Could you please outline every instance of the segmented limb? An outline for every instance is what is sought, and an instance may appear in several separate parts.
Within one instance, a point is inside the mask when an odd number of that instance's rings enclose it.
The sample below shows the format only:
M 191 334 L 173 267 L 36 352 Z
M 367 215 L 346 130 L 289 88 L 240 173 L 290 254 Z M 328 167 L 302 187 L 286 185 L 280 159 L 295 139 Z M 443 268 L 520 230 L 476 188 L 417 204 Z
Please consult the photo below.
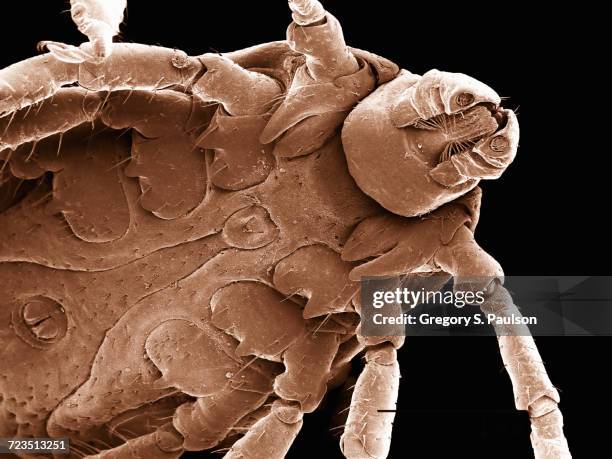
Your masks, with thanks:
M 0 141 L 0 150 L 7 149 L 15 149 L 25 143 L 39 141 L 46 137 L 65 132 L 83 123 L 94 121 L 102 105 L 102 97 L 98 94 L 92 93 L 80 88 L 61 88 L 52 101 L 44 100 L 33 106 L 19 110 L 11 115 L 0 118 L 0 130 L 3 134 Z
M 564 459 L 571 458 L 567 441 L 563 433 L 563 418 L 558 406 L 560 399 L 558 392 L 549 379 L 533 338 L 529 333 L 528 328 L 520 325 L 500 325 L 495 326 L 503 362 L 512 382 L 515 398 L 516 409 L 528 411 L 532 426 L 531 439 L 536 459 Z M 481 307 L 482 311 L 487 314 L 493 314 L 497 317 L 521 317 L 520 313 L 507 290 L 496 282 L 494 292 Z
M 267 112 L 282 92 L 280 85 L 272 78 L 260 73 L 244 69 L 226 57 L 208 54 L 197 58 L 188 56 L 182 51 L 160 47 L 135 44 L 116 44 L 112 55 L 99 64 L 87 63 L 79 65 L 61 62 L 48 55 L 40 56 L 10 66 L 0 71 L 0 113 L 5 115 L 0 121 L 1 132 L 14 123 L 30 115 L 29 109 L 38 112 L 39 108 L 54 104 L 62 92 L 79 90 L 65 87 L 76 83 L 87 91 L 136 91 L 141 90 L 156 91 L 149 96 L 153 99 L 157 91 L 170 88 L 192 93 L 200 99 L 223 104 L 227 112 L 233 115 L 255 115 Z M 1 148 L 14 147 L 3 135 Z M 57 120 L 64 119 L 59 112 Z
M 362 336 L 360 324 L 355 337 L 343 344 L 336 358 L 334 368 L 340 369 L 342 362 L 346 362 L 349 357 L 366 349 L 365 358 L 366 364 L 358 378 L 352 395 L 344 430 L 340 440 L 340 446 L 343 453 L 348 459 L 377 458 L 386 458 L 389 452 L 395 408 L 398 396 L 400 376 L 396 350 L 404 344 L 404 338 L 396 327 L 390 327 L 388 336 Z M 357 313 L 361 314 L 361 304 L 358 295 L 352 301 Z
M 217 54 L 206 54 L 199 57 L 206 70 L 200 79 L 194 84 L 192 89 L 193 93 L 202 99 L 221 103 L 227 112 L 232 115 L 253 115 L 265 113 L 271 109 L 273 103 L 282 93 L 281 87 L 277 81 L 270 77 L 261 73 L 248 70 L 243 68 L 228 58 Z
M 306 62 L 310 75 L 318 82 L 332 81 L 339 76 L 352 74 L 360 68 L 356 58 L 346 46 L 341 26 L 338 20 L 324 9 L 320 2 L 316 0 L 290 0 L 289 4 L 294 21 L 287 30 L 287 39 L 292 49 L 306 56 Z
M 272 410 L 252 426 L 244 437 L 235 442 L 223 459 L 257 459 L 261 458 L 274 459 L 283 459 L 297 436 L 303 424 L 303 415 L 297 404 L 277 399 L 272 405 Z
M 304 336 L 299 340 L 291 345 L 283 354 L 283 362 L 286 368 L 285 372 L 277 377 L 274 382 L 274 392 L 285 400 L 295 401 L 299 403 L 300 411 L 308 413 L 317 409 L 327 391 L 327 384 L 330 378 L 332 362 L 338 350 L 339 344 L 338 335 L 334 333 L 320 332 L 314 331 Z
M 285 371 L 274 379 L 274 392 L 284 400 L 299 402 L 301 412 L 311 412 L 315 410 L 325 395 L 333 361 L 338 351 L 342 334 L 326 331 L 323 324 L 304 321 L 301 308 L 279 292 L 264 284 L 253 282 L 236 282 L 218 291 L 211 301 L 212 324 L 237 338 L 240 342 L 236 350 L 237 355 L 244 356 L 252 355 L 284 363 Z
M 273 115 L 261 136 L 262 143 L 270 143 L 276 140 L 275 155 L 283 157 L 290 157 L 308 154 L 323 145 L 342 123 L 348 113 L 359 101 L 374 90 L 376 78 L 365 60 L 359 60 L 346 45 L 341 27 L 337 19 L 325 11 L 319 2 L 314 0 L 289 1 L 294 20 L 287 29 L 287 42 L 292 49 L 305 57 L 305 64 L 296 71 L 283 102 Z
M 322 244 L 314 244 L 301 247 L 279 262 L 275 268 L 273 282 L 277 289 L 285 295 L 294 295 L 304 291 L 308 297 L 308 301 L 301 315 L 306 319 L 344 312 L 350 307 L 351 300 L 358 289 L 358 284 L 349 280 L 349 272 L 353 265 L 342 260 L 335 251 Z M 318 266 L 325 266 L 325 270 L 320 270 Z
M 533 338 L 525 328 L 495 327 L 503 362 L 512 382 L 516 408 L 528 411 L 532 427 L 531 440 L 536 459 L 563 459 L 572 458 L 563 431 L 563 420 L 558 404 L 560 400 L 558 392 L 550 381 Z M 489 295 L 481 307 L 482 313 L 500 316 L 520 315 L 508 291 L 499 284 L 503 274 L 500 265 L 474 241 L 472 233 L 465 227 L 458 231 L 453 240 L 436 254 L 435 261 L 441 268 L 457 277 L 454 288 L 480 290 L 488 287 Z
M 494 258 L 478 245 L 474 238 L 474 233 L 466 226 L 462 226 L 457 229 L 452 239 L 435 253 L 434 262 L 443 270 L 455 277 L 454 290 L 486 290 L 489 285 L 495 279 L 503 280 L 503 270 L 499 264 Z
M 186 136 L 192 132 L 197 134 L 204 130 L 212 115 L 212 110 L 193 97 L 174 90 L 144 91 L 139 90 L 115 91 L 111 94 L 103 92 L 92 92 L 79 87 L 60 88 L 52 98 L 43 100 L 32 106 L 26 107 L 0 119 L 0 151 L 7 149 L 15 150 L 25 143 L 37 142 L 56 134 L 62 134 L 79 125 L 99 119 L 107 126 L 114 129 L 133 128 L 148 139 L 155 139 L 172 134 L 182 134 Z M 8 157 L 8 153 L 3 152 L 0 157 Z M 194 138 L 191 143 L 196 143 Z
M 71 0 L 71 16 L 79 31 L 88 37 L 90 42 L 79 47 L 51 41 L 42 41 L 39 46 L 47 48 L 59 60 L 70 63 L 93 62 L 100 62 L 111 54 L 114 36 L 119 32 L 119 26 L 122 21 L 127 0 Z
M 59 61 L 50 54 L 46 54 L 25 60 L 0 70 L 0 114 L 4 115 L 29 106 L 52 96 L 65 86 L 75 84 L 92 91 L 131 90 L 156 90 L 173 87 L 189 88 L 194 79 L 200 74 L 203 68 L 201 62 L 195 57 L 189 57 L 183 51 L 161 47 L 138 44 L 118 43 L 113 46 L 113 54 L 99 64 L 89 63 L 76 64 Z
M 281 458 L 287 452 L 301 425 L 302 414 L 314 411 L 318 407 L 326 392 L 329 383 L 334 383 L 343 378 L 337 372 L 339 366 L 345 365 L 363 347 L 357 342 L 352 342 L 345 347 L 338 361 L 339 347 L 346 334 L 354 330 L 354 321 L 345 319 L 345 323 L 338 323 L 332 318 L 318 317 L 304 321 L 305 311 L 286 297 L 287 290 L 293 292 L 298 280 L 286 275 L 287 271 L 278 265 L 274 277 L 275 287 L 283 286 L 281 294 L 267 285 L 255 282 L 237 282 L 224 287 L 215 294 L 211 302 L 213 324 L 236 337 L 241 342 L 235 351 L 239 356 L 254 355 L 284 363 L 285 371 L 275 378 L 273 387 L 276 395 L 281 399 L 274 404 L 271 412 L 250 427 L 245 437 L 235 443 L 226 457 L 264 457 Z M 218 419 L 228 417 L 227 412 L 217 414 L 217 409 L 212 407 L 193 418 L 200 431 L 217 432 L 218 428 L 210 428 L 211 423 L 218 423 Z M 299 271 L 302 286 L 311 285 L 312 277 L 297 268 L 303 259 L 299 256 L 284 261 Z M 336 294 L 328 296 L 325 287 L 323 292 L 318 291 L 309 295 L 318 302 L 332 302 L 340 297 Z M 333 261 L 320 255 L 318 259 L 325 259 L 328 273 L 332 272 L 337 281 L 337 263 L 332 264 L 333 270 L 328 267 Z M 237 419 L 233 416 L 222 424 L 225 433 Z M 321 303 L 321 310 L 328 311 L 333 309 Z M 187 430 L 175 422 L 178 429 L 183 433 Z M 219 439 L 224 435 L 219 434 L 215 437 Z M 199 434 L 205 437 L 211 434 Z M 205 419 L 204 424 L 198 419 Z
M 221 391 L 208 397 L 199 398 L 195 402 L 182 404 L 176 411 L 173 420 L 173 424 L 176 429 L 184 438 L 183 446 L 186 450 L 195 451 L 213 448 L 228 436 L 241 419 L 261 407 L 267 398 L 269 394 L 245 390 L 240 390 L 228 385 Z
M 78 78 L 79 66 L 59 61 L 50 54 L 43 54 L 18 62 L 0 70 L 0 116 L 10 113 L 52 96 L 63 86 L 75 83 Z
M 182 446 L 184 441 L 182 437 L 173 427 L 169 422 L 152 433 L 131 439 L 119 446 L 111 449 L 105 450 L 97 454 L 86 456 L 89 459 L 131 459 L 135 458 L 166 459 L 178 459 L 184 451 Z
M 340 446 L 343 454 L 349 459 L 380 458 L 386 458 L 390 448 L 392 428 L 398 394 L 400 374 L 396 351 L 392 344 L 386 343 L 379 346 L 369 348 L 366 352 L 366 364 L 357 381 L 352 397 L 346 425 L 340 441 Z

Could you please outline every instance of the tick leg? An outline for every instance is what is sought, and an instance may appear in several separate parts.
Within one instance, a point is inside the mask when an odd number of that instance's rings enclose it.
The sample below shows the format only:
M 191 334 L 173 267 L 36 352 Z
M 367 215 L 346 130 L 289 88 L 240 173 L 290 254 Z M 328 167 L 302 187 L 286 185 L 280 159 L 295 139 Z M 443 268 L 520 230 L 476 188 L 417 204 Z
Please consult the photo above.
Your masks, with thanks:
M 276 459 L 283 459 L 303 425 L 302 413 L 296 404 L 282 400 L 276 400 L 272 405 L 272 410 L 252 426 L 244 437 L 235 442 L 223 459 L 255 459 L 259 458 Z
M 352 74 L 359 69 L 359 64 L 356 58 L 346 46 L 341 26 L 338 20 L 324 9 L 320 2 L 316 0 L 289 0 L 289 6 L 293 13 L 293 22 L 287 30 L 287 39 L 291 47 L 305 56 L 308 69 L 313 78 L 319 82 L 332 81 L 339 76 Z
M 290 157 L 308 154 L 323 145 L 343 123 L 347 113 L 364 97 L 374 89 L 376 78 L 365 60 L 359 60 L 346 45 L 341 26 L 337 19 L 323 9 L 320 3 L 314 0 L 289 1 L 294 20 L 287 29 L 287 42 L 292 49 L 305 57 L 305 64 L 296 70 L 283 102 L 273 115 L 263 132 L 261 138 L 263 143 L 270 143 L 276 140 L 275 154 L 282 157 Z
M 64 85 L 74 84 L 78 77 L 78 65 L 59 61 L 50 54 L 44 54 L 27 59 L 0 70 L 0 115 L 4 115 L 28 106 L 53 95 Z
M 52 100 L 44 100 L 6 116 L 0 118 L 0 130 L 2 134 L 0 142 L 0 150 L 7 149 L 15 150 L 20 145 L 29 142 L 35 142 L 52 135 L 65 132 L 72 128 L 95 119 L 102 105 L 102 100 L 99 94 L 89 93 L 85 90 L 80 88 L 62 88 L 58 92 Z
M 232 115 L 256 115 L 268 112 L 274 103 L 282 93 L 281 86 L 276 80 L 264 74 L 246 69 L 235 63 L 230 59 L 222 55 L 209 53 L 198 57 L 207 70 L 193 86 L 192 90 L 194 94 L 204 100 L 217 102 L 221 103 L 227 112 Z
M 206 397 L 221 391 L 231 382 L 236 385 L 243 384 L 251 390 L 270 394 L 275 373 L 266 377 L 269 368 L 256 362 L 245 368 L 245 362 L 234 356 L 236 342 L 224 333 L 207 324 L 198 325 L 186 320 L 173 319 L 162 322 L 149 333 L 143 350 L 133 349 L 131 355 L 145 355 L 139 358 L 139 365 L 132 368 L 125 366 L 124 370 L 119 372 L 110 371 L 107 362 L 120 360 L 117 353 L 124 357 L 126 353 L 118 344 L 113 334 L 107 336 L 100 349 L 92 366 L 90 378 L 74 393 L 63 401 L 53 412 L 48 422 L 47 429 L 53 435 L 72 431 L 83 434 L 109 422 L 119 414 L 175 393 L 180 392 L 196 397 Z M 122 329 L 116 332 L 122 335 Z
M 163 459 L 178 459 L 184 451 L 182 445 L 183 439 L 179 433 L 173 428 L 172 424 L 168 423 L 158 429 L 153 433 L 131 439 L 117 447 L 103 451 L 98 454 L 86 456 L 89 459 L 127 459 L 140 458 Z
M 218 291 L 211 302 L 212 314 L 212 323 L 237 338 L 240 342 L 236 350 L 237 355 L 244 357 L 251 355 L 283 363 L 286 370 L 274 380 L 274 392 L 283 399 L 298 402 L 302 412 L 313 412 L 325 395 L 333 361 L 340 344 L 341 334 L 327 331 L 324 324 L 306 322 L 303 318 L 300 306 L 267 285 L 255 282 L 236 282 Z
M 41 42 L 39 46 L 46 47 L 57 59 L 67 62 L 77 63 L 84 62 L 100 62 L 112 53 L 113 37 L 119 33 L 119 26 L 123 19 L 123 14 L 126 7 L 127 0 L 71 0 L 71 15 L 80 32 L 88 37 L 89 43 L 84 46 L 78 47 L 61 43 L 48 41 Z
M 473 232 L 466 226 L 461 226 L 457 230 L 450 241 L 437 250 L 434 256 L 434 263 L 446 272 L 455 277 L 454 289 L 485 290 L 494 279 L 503 280 L 503 270 L 497 261 L 483 249 L 475 241 Z
M 528 412 L 531 422 L 531 440 L 536 459 L 562 459 L 571 458 L 567 441 L 563 433 L 563 418 L 558 406 L 560 400 L 559 393 L 550 380 L 534 340 L 526 327 L 502 325 L 495 327 L 502 360 L 512 382 L 516 408 Z M 485 314 L 493 314 L 497 317 L 520 317 L 521 315 L 508 291 L 496 282 L 494 291 L 480 308 Z
M 327 384 L 331 376 L 331 368 L 333 360 L 338 350 L 339 344 L 338 335 L 334 333 L 319 332 L 310 333 L 291 345 L 283 354 L 283 362 L 286 368 L 285 372 L 277 377 L 274 383 L 274 392 L 284 399 L 298 402 L 302 412 L 313 412 L 319 405 L 327 391 Z
M 230 434 L 239 421 L 262 406 L 268 397 L 268 393 L 236 389 L 229 384 L 221 391 L 211 396 L 199 398 L 194 402 L 186 403 L 180 406 L 175 412 L 173 423 L 176 429 L 184 438 L 184 449 L 192 451 L 196 451 L 208 449 L 215 447 Z
M 100 60 L 92 52 L 88 51 L 86 47 L 79 47 L 59 42 L 49 41 L 41 41 L 38 45 L 38 49 L 46 49 L 57 59 L 63 62 L 76 64 L 88 61 L 93 62 L 99 62 Z
M 173 87 L 188 88 L 196 77 L 203 69 L 202 64 L 198 58 L 187 56 L 183 51 L 155 46 L 125 43 L 118 43 L 113 46 L 113 53 L 100 63 L 87 62 L 79 64 L 60 61 L 51 54 L 45 54 L 22 61 L 0 70 L 0 115 L 8 114 L 52 96 L 62 87 L 76 83 L 82 87 L 91 91 L 122 90 L 155 90 Z
M 110 422 L 117 414 L 159 399 L 166 395 L 181 392 L 198 398 L 197 402 L 184 404 L 177 409 L 172 423 L 153 433 L 128 441 L 114 450 L 101 454 L 108 457 L 129 457 L 135 451 L 142 452 L 143 457 L 176 457 L 183 449 L 194 450 L 209 447 L 223 439 L 239 420 L 262 405 L 272 392 L 274 379 L 279 371 L 276 364 L 259 360 L 246 362 L 234 356 L 236 342 L 220 331 L 205 325 L 197 326 L 190 321 L 174 319 L 164 321 L 149 334 L 145 346 L 146 356 L 155 367 L 152 374 L 138 374 L 131 370 L 129 378 L 108 374 L 108 366 L 100 365 L 106 373 L 102 377 L 99 365 L 94 364 L 91 378 L 53 412 L 47 427 L 49 434 L 57 436 L 68 435 L 77 443 L 88 438 L 88 434 Z M 96 362 L 102 362 L 102 355 L 107 359 L 113 358 L 101 349 Z
M 350 459 L 377 458 L 387 458 L 390 446 L 394 412 L 384 412 L 380 410 L 395 410 L 398 395 L 400 374 L 396 351 L 390 342 L 376 347 L 369 348 L 366 352 L 366 365 L 358 379 L 352 396 L 349 413 L 344 431 L 340 441 L 340 446 L 343 454 Z
M 525 327 L 521 331 L 515 327 L 496 327 L 502 360 L 512 382 L 516 408 L 528 411 L 532 427 L 531 440 L 536 459 L 559 459 L 572 458 L 563 432 L 563 418 L 557 406 L 560 400 L 558 392 L 550 381 L 534 340 Z M 493 313 L 498 316 L 520 315 L 508 291 L 500 285 L 503 273 L 498 263 L 475 242 L 472 232 L 463 226 L 456 234 L 453 240 L 436 254 L 435 261 L 442 269 L 457 277 L 454 288 L 480 290 L 493 290 L 481 306 L 481 310 L 486 314 Z
M 235 337 L 240 341 L 235 353 L 240 356 L 252 355 L 278 361 L 284 365 L 284 372 L 274 379 L 274 391 L 281 399 L 273 404 L 272 410 L 250 427 L 244 437 L 236 442 L 226 457 L 231 458 L 257 458 L 261 457 L 283 458 L 300 428 L 302 414 L 316 409 L 326 393 L 328 383 L 332 375 L 332 364 L 344 335 L 342 325 L 323 317 L 307 320 L 303 319 L 301 306 L 285 295 L 262 283 L 246 281 L 233 283 L 219 290 L 211 301 L 212 323 Z M 222 406 L 207 410 L 197 417 L 204 419 L 201 430 L 225 417 L 228 419 L 221 430 L 216 427 L 207 429 L 212 432 L 220 431 L 215 440 L 220 440 L 232 425 L 238 421 L 234 414 L 246 413 L 248 407 L 241 408 L 233 414 L 228 411 L 221 414 Z M 186 430 L 176 424 L 181 432 Z M 228 398 L 227 404 L 235 403 Z
M 436 253 L 444 248 L 449 241 L 453 239 L 458 231 L 465 231 L 468 239 L 472 241 L 473 237 L 468 227 L 474 227 L 478 220 L 481 194 L 480 189 L 476 189 L 457 199 L 438 208 L 425 217 L 410 219 L 386 213 L 370 216 L 359 223 L 353 231 L 342 250 L 342 259 L 349 262 L 361 262 L 349 273 L 349 279 L 356 281 L 366 276 L 399 276 L 422 271 L 428 272 L 435 267 L 431 263 Z M 469 264 L 463 267 L 473 266 Z

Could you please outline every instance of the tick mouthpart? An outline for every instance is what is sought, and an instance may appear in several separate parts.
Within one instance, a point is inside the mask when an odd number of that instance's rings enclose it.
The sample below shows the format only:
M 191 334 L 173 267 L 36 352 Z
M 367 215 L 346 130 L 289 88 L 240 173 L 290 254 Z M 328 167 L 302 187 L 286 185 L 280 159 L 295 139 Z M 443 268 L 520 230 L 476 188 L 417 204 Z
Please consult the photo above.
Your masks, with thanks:
M 482 139 L 495 133 L 505 123 L 505 115 L 503 110 L 497 105 L 490 103 L 479 103 L 465 110 L 449 115 L 444 113 L 428 119 L 419 121 L 414 125 L 417 129 L 436 130 L 442 133 L 447 139 L 447 143 L 440 156 L 440 162 L 447 160 L 454 155 L 473 148 Z
M 450 141 L 468 141 L 495 132 L 499 126 L 490 107 L 486 104 L 479 104 L 471 108 L 453 115 L 449 116 L 446 124 L 447 126 L 446 133 Z

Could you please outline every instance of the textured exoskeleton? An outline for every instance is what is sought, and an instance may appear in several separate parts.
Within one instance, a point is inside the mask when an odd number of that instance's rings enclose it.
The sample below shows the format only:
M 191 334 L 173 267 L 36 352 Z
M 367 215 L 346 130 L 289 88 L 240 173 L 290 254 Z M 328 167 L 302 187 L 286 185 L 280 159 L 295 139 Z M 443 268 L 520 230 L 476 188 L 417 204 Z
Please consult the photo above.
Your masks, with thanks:
M 190 57 L 180 51 L 152 46 L 109 42 L 120 21 L 123 2 L 72 1 L 73 17 L 92 42 L 76 47 L 47 42 L 50 52 L 0 70 L 0 355 L 0 437 L 70 436 L 74 456 L 175 458 L 186 452 L 228 447 L 226 458 L 284 458 L 301 427 L 303 414 L 316 410 L 330 388 L 345 384 L 354 358 L 364 355 L 366 363 L 355 385 L 340 448 L 348 458 L 384 458 L 389 451 L 393 413 L 377 411 L 395 407 L 400 382 L 396 351 L 403 343 L 401 336 L 365 337 L 359 334 L 359 281 L 362 276 L 444 272 L 455 276 L 497 277 L 484 308 L 511 304 L 502 286 L 502 268 L 473 240 L 480 209 L 479 179 L 497 178 L 515 157 L 519 129 L 513 112 L 500 108 L 500 97 L 487 86 L 464 75 L 433 71 L 419 77 L 370 52 L 346 47 L 339 22 L 315 0 L 294 0 L 287 39 L 235 52 Z M 528 410 L 533 422 L 532 440 L 537 457 L 569 457 L 557 404 L 559 399 L 540 362 L 534 367 L 532 338 L 500 336 L 503 357 L 514 384 L 518 408 Z M 534 375 L 527 386 L 523 374 Z

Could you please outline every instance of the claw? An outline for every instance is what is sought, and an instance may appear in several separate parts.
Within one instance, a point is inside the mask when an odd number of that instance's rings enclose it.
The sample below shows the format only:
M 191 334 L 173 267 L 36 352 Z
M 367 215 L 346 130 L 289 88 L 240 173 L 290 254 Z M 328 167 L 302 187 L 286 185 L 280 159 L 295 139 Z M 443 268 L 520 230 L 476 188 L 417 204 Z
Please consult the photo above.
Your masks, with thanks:
M 38 44 L 39 49 L 48 49 L 58 60 L 69 63 L 79 63 L 87 62 L 99 64 L 110 55 L 114 36 L 118 33 L 118 29 L 123 17 L 123 13 L 126 7 L 126 0 L 71 0 L 71 16 L 79 31 L 88 37 L 90 43 L 85 43 L 79 47 L 51 41 L 43 41 Z
M 48 41 L 40 41 L 37 48 L 42 51 L 47 49 L 54 57 L 63 62 L 78 64 L 85 62 L 91 62 L 98 63 L 101 59 L 97 56 L 91 54 L 82 48 L 71 45 L 58 42 Z

